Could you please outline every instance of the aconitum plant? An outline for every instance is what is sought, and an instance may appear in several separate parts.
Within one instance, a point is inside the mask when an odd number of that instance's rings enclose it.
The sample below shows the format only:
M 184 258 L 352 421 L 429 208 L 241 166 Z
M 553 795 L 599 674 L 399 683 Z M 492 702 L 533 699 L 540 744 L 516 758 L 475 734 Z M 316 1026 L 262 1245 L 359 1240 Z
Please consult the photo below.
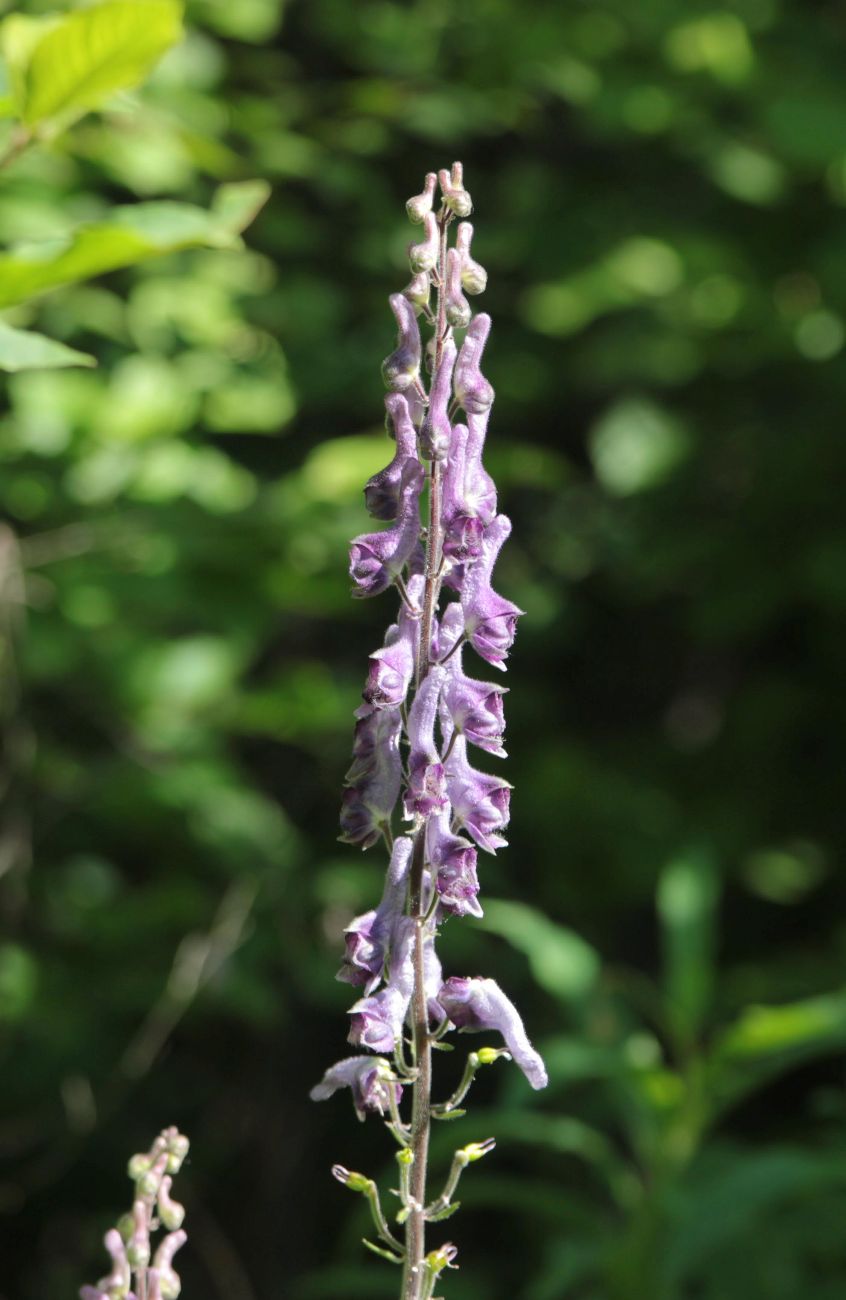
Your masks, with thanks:
M 477 852 L 493 853 L 505 846 L 511 784 L 472 765 L 468 745 L 503 759 L 503 686 L 467 676 L 462 656 L 467 647 L 497 670 L 504 670 L 521 610 L 492 587 L 496 559 L 512 528 L 481 460 L 494 393 L 480 366 L 492 321 L 484 312 L 473 317 L 467 296 L 483 292 L 488 275 L 472 256 L 471 200 L 460 165 L 427 175 L 422 193 L 407 202 L 409 219 L 422 227 L 422 238 L 408 248 L 412 279 L 389 303 L 398 327 L 397 346 L 383 363 L 387 428 L 397 447 L 392 460 L 364 486 L 367 510 L 389 527 L 355 537 L 349 554 L 354 596 L 369 598 L 392 588 L 399 596 L 399 613 L 371 658 L 361 705 L 356 711 L 352 765 L 347 773 L 341 811 L 342 841 L 367 849 L 383 842 L 390 857 L 381 902 L 347 926 L 344 960 L 337 977 L 361 993 L 350 1009 L 349 1041 L 358 1051 L 333 1065 L 310 1094 L 318 1101 L 348 1087 L 359 1119 L 376 1112 L 397 1144 L 399 1207 L 387 1216 L 374 1180 L 336 1164 L 332 1172 L 341 1183 L 367 1198 L 379 1241 L 364 1244 L 402 1268 L 401 1300 L 431 1300 L 439 1274 L 453 1265 L 458 1249 L 449 1242 L 427 1249 L 426 1225 L 448 1218 L 458 1207 L 453 1197 L 463 1170 L 494 1148 L 492 1137 L 457 1149 L 442 1190 L 432 1197 L 426 1185 L 431 1122 L 457 1117 L 479 1067 L 512 1058 L 535 1089 L 546 1085 L 546 1071 L 512 1002 L 491 977 L 444 974 L 435 948 L 439 928 L 451 917 L 480 916 Z M 433 1097 L 432 1052 L 451 1031 L 499 1033 L 503 1046 L 486 1045 L 470 1052 L 459 1086 L 443 1101 Z M 432 331 L 424 350 L 420 320 Z
M 185 1214 L 184 1207 L 170 1196 L 173 1176 L 178 1173 L 189 1150 L 189 1141 L 174 1126 L 160 1132 L 147 1152 L 134 1155 L 129 1161 L 128 1173 L 134 1184 L 133 1208 L 105 1233 L 104 1244 L 111 1260 L 110 1271 L 93 1286 L 83 1286 L 79 1292 L 80 1300 L 176 1300 L 181 1291 L 181 1281 L 173 1266 L 174 1255 L 188 1240 L 183 1225 Z M 160 1236 L 157 1242 L 153 1239 L 158 1231 Z

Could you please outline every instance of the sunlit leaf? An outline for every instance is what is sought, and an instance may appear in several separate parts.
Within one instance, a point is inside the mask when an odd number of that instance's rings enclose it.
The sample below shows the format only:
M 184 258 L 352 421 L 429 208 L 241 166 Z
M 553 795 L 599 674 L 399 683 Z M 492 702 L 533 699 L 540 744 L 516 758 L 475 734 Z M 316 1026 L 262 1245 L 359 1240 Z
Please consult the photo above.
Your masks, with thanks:
M 67 238 L 20 246 L 0 255 L 0 307 L 7 307 L 54 288 L 142 262 L 157 255 L 194 247 L 238 247 L 239 233 L 253 218 L 270 192 L 264 182 L 241 182 L 221 187 L 209 210 L 180 202 L 151 202 L 113 209 L 106 220 L 81 226 Z
M 33 369 L 96 365 L 96 358 L 75 350 L 36 332 L 15 328 L 0 320 L 0 369 L 11 372 Z
M 583 998 L 593 985 L 599 972 L 599 958 L 589 944 L 573 931 L 551 921 L 541 913 L 524 904 L 502 900 L 486 900 L 484 917 L 481 923 L 487 929 L 502 936 L 527 956 L 534 976 L 538 983 L 555 996 L 567 1000 Z
M 713 977 L 715 915 L 718 897 L 718 882 L 713 863 L 704 849 L 690 849 L 666 868 L 660 879 L 657 897 L 657 907 L 662 924 L 665 967 L 665 990 L 670 1021 L 680 1034 L 694 1036 L 700 1028 L 711 997 Z
M 77 10 L 45 23 L 14 15 L 4 22 L 0 36 L 18 114 L 26 125 L 32 127 L 60 117 L 64 124 L 103 103 L 112 93 L 139 85 L 162 55 L 182 37 L 182 4 L 177 0 L 108 0 L 101 4 Z

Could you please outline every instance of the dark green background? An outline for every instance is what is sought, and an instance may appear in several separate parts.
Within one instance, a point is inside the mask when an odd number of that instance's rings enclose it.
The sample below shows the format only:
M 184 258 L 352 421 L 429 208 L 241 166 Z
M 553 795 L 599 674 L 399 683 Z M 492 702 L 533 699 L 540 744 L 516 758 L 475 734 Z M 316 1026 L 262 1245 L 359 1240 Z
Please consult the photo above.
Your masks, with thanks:
M 368 526 L 359 488 L 390 455 L 381 427 L 380 361 L 393 344 L 386 297 L 406 282 L 404 202 L 429 171 L 463 158 L 494 324 L 485 370 L 497 390 L 487 459 L 515 532 L 498 569 L 498 587 L 526 610 L 508 676 L 509 777 L 515 784 L 511 848 L 481 865 L 487 920 L 449 923 L 440 943 L 449 972 L 494 975 L 517 1000 L 553 1077 L 539 1097 L 501 1063 L 479 1083 L 467 1120 L 436 1135 L 443 1168 L 454 1142 L 498 1134 L 498 1152 L 464 1176 L 462 1214 L 432 1236 L 459 1242 L 461 1268 L 441 1288 L 455 1300 L 835 1300 L 846 1287 L 846 1137 L 844 1133 L 843 622 L 846 612 L 844 295 L 846 291 L 846 98 L 842 9 L 808 0 L 562 2 L 329 0 L 195 0 L 188 38 L 141 92 L 16 163 L 0 187 L 0 239 L 43 238 L 134 197 L 206 200 L 218 180 L 267 177 L 274 194 L 239 252 L 192 252 L 53 295 L 13 318 L 99 355 L 98 371 L 22 375 L 8 381 L 0 427 L 5 752 L 0 869 L 0 1194 L 3 1300 L 60 1300 L 103 1271 L 100 1235 L 129 1199 L 124 1160 L 170 1122 L 194 1140 L 180 1185 L 190 1211 L 183 1294 L 232 1300 L 390 1298 L 399 1278 L 360 1248 L 364 1212 L 327 1174 L 335 1159 L 393 1182 L 390 1142 L 374 1120 L 359 1128 L 345 1098 L 313 1107 L 306 1090 L 344 1049 L 349 989 L 333 982 L 343 925 L 378 896 L 383 859 L 335 844 L 338 798 L 365 661 L 392 615 L 392 600 L 349 601 L 345 541 Z M 443 1058 L 444 1093 L 461 1063 Z

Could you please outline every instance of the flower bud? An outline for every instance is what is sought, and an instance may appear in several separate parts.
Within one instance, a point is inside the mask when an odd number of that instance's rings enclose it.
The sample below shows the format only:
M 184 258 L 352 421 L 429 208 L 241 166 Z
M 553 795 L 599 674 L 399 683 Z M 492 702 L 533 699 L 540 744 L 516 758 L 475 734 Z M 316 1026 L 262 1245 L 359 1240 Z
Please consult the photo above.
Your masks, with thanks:
M 190 1149 L 190 1143 L 188 1138 L 174 1130 L 173 1134 L 168 1141 L 167 1149 L 169 1157 L 168 1164 L 168 1173 L 177 1173 Z
M 425 1263 L 430 1276 L 437 1277 L 445 1268 L 454 1267 L 453 1262 L 458 1252 L 457 1247 L 452 1243 L 444 1243 L 444 1245 L 428 1254 Z
M 432 212 L 437 175 L 434 173 L 430 173 L 425 176 L 424 188 L 423 192 L 409 199 L 406 204 L 406 209 L 409 219 L 415 224 L 421 224 L 427 215 Z
M 469 325 L 472 314 L 470 306 L 462 292 L 461 263 L 458 251 L 454 248 L 449 250 L 447 258 L 446 317 L 449 324 L 455 328 L 463 329 Z
M 473 226 L 468 222 L 461 222 L 457 229 L 455 247 L 461 263 L 461 283 L 466 292 L 475 295 L 484 291 L 487 284 L 487 271 L 470 256 L 470 245 L 473 233 Z
M 172 1231 L 181 1227 L 185 1217 L 185 1207 L 170 1197 L 170 1190 L 172 1183 L 171 1177 L 166 1175 L 162 1180 L 157 1199 L 157 1208 L 160 1219 L 165 1228 Z
M 510 1054 L 506 1049 L 487 1047 L 483 1047 L 474 1052 L 480 1066 L 493 1064 L 500 1058 L 510 1059 Z
M 451 174 L 445 168 L 438 173 L 438 178 L 443 198 L 446 205 L 455 215 L 461 218 L 466 218 L 472 211 L 472 200 L 470 195 L 463 186 L 463 168 L 460 161 L 452 164 Z
M 136 1154 L 129 1160 L 127 1168 L 128 1176 L 134 1181 L 136 1181 L 151 1168 L 152 1161 L 149 1155 L 143 1154 Z
M 408 254 L 411 270 L 416 274 L 433 270 L 437 265 L 439 250 L 439 233 L 436 219 L 433 213 L 429 212 L 423 219 L 424 231 L 424 238 L 421 242 L 408 245 Z
M 429 272 L 421 271 L 413 277 L 409 283 L 402 291 L 403 295 L 414 307 L 418 314 L 429 305 L 431 290 L 431 282 Z
M 152 1170 L 144 1174 L 137 1180 L 136 1187 L 136 1193 L 138 1197 L 149 1198 L 155 1197 L 159 1187 L 160 1181 L 160 1176 Z
M 124 1243 L 127 1243 L 131 1238 L 135 1230 L 135 1222 L 131 1213 L 126 1213 L 119 1218 L 116 1224 L 116 1229 Z
M 479 1142 L 473 1142 L 468 1144 L 455 1154 L 459 1157 L 462 1157 L 466 1163 L 473 1163 L 481 1159 L 495 1148 L 496 1142 L 494 1138 L 490 1138 Z
M 389 302 L 398 326 L 398 347 L 383 361 L 382 368 L 383 381 L 390 391 L 401 392 L 413 387 L 419 376 L 421 342 L 415 313 L 411 304 L 399 293 L 390 296 Z
M 372 1185 L 372 1180 L 359 1173 L 347 1170 L 344 1166 L 337 1164 L 332 1166 L 331 1173 L 341 1184 L 358 1193 L 367 1193 Z

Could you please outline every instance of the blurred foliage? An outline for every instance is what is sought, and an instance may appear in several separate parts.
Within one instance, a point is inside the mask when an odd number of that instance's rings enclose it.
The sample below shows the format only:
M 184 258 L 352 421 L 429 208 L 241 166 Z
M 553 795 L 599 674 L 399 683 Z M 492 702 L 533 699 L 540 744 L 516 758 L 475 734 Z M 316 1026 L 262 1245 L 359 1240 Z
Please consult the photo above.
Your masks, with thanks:
M 124 1155 L 168 1122 L 192 1137 L 185 1295 L 306 1300 L 394 1295 L 395 1275 L 359 1248 L 365 1222 L 327 1175 L 331 1161 L 386 1174 L 392 1155 L 342 1101 L 312 1107 L 306 1090 L 342 1051 L 348 990 L 332 982 L 343 925 L 377 896 L 383 861 L 335 845 L 338 791 L 367 653 L 380 641 L 391 603 L 348 601 L 345 541 L 365 525 L 359 487 L 387 458 L 378 367 L 394 337 L 384 298 L 406 279 L 404 202 L 426 171 L 462 157 L 477 209 L 475 253 L 491 274 L 485 305 L 495 319 L 487 371 L 497 390 L 488 460 L 515 526 L 498 584 L 527 610 L 509 674 L 509 777 L 516 783 L 511 848 L 483 864 L 487 917 L 443 929 L 448 971 L 493 974 L 516 999 L 550 1064 L 551 1089 L 537 1097 L 502 1064 L 480 1082 L 467 1118 L 439 1130 L 435 1156 L 445 1167 L 454 1144 L 497 1133 L 497 1155 L 467 1175 L 450 1298 L 517 1296 L 525 1300 L 835 1300 L 846 1286 L 846 1134 L 842 744 L 842 623 L 846 597 L 844 481 L 846 113 L 842 12 L 831 3 L 571 0 L 561 4 L 428 0 L 188 0 L 186 40 L 111 85 L 115 94 L 10 162 L 0 184 L 2 338 L 31 329 L 99 366 L 9 374 L 0 426 L 3 809 L 0 843 L 1 1209 L 7 1224 L 3 1300 L 60 1300 L 98 1270 L 101 1234 L 125 1198 Z M 17 77 L 7 44 L 8 82 L 29 120 L 68 106 L 59 83 Z M 232 188 L 257 176 L 274 187 L 244 246 L 230 236 L 259 194 Z M 14 288 L 38 245 L 43 291 L 24 304 Z M 156 260 L 105 256 L 132 237 Z M 65 275 L 82 250 L 101 249 L 105 260 Z M 30 0 L 14 18 L 44 17 L 52 5 Z M 444 1095 L 461 1066 L 445 1061 Z

